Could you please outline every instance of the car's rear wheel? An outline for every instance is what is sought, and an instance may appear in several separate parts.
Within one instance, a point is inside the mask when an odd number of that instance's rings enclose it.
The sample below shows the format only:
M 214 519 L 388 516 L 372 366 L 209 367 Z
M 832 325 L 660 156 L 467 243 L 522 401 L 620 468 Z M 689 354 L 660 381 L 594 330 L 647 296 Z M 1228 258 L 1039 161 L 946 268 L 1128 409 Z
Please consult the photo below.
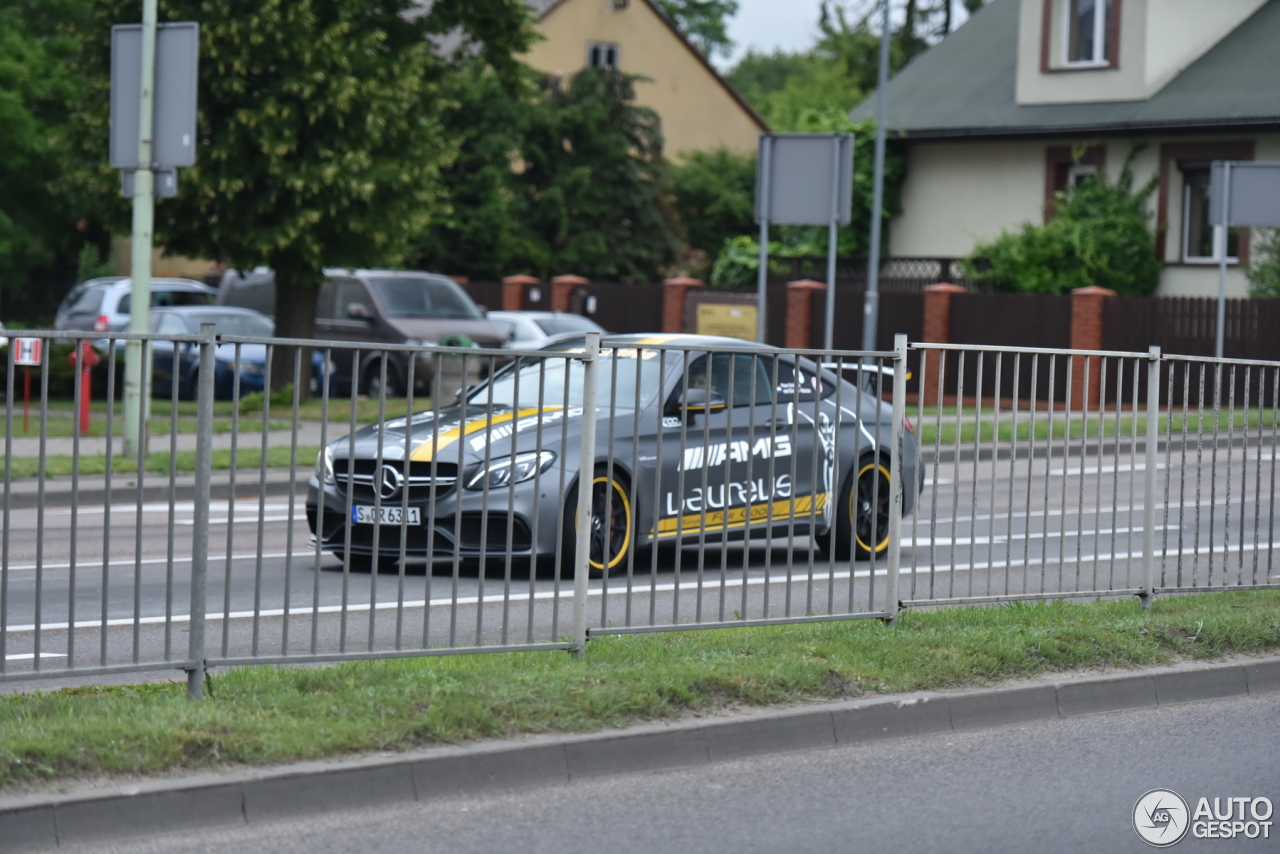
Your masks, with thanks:
M 591 531 L 588 561 L 590 576 L 596 578 L 625 571 L 628 556 L 634 548 L 634 514 L 626 482 L 616 471 L 611 478 L 606 469 L 602 467 L 596 470 L 591 483 Z M 577 528 L 578 485 L 571 489 L 566 501 L 560 564 L 562 576 L 571 576 L 575 565 Z
M 873 457 L 865 457 L 845 481 L 836 506 L 833 529 L 815 537 L 820 550 L 827 555 L 831 553 L 833 534 L 835 555 L 838 559 L 848 559 L 852 553 L 856 560 L 866 560 L 885 551 L 889 544 L 890 473 L 887 462 Z

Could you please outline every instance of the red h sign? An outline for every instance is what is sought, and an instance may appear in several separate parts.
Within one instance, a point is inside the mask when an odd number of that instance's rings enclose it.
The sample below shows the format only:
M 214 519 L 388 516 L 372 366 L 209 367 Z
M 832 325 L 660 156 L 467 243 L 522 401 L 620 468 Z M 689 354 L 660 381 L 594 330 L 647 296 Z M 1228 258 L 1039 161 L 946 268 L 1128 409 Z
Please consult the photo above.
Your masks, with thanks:
M 43 340 L 38 338 L 15 338 L 14 365 L 37 366 L 41 364 Z

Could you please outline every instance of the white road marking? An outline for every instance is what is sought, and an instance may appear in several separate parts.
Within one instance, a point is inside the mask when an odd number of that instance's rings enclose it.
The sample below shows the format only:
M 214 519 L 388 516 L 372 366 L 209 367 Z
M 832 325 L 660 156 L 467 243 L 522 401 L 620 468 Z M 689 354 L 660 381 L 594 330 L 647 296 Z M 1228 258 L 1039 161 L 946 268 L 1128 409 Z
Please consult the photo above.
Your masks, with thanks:
M 745 579 L 746 586 L 835 581 L 870 577 L 871 569 L 830 572 L 816 566 L 813 576 L 792 572 L 789 581 L 784 567 L 778 567 L 769 578 L 755 576 Z M 966 564 L 933 567 L 923 566 L 901 566 L 900 575 L 958 572 L 1039 564 L 1037 560 Z M 1190 548 L 1168 553 L 1169 557 L 1247 552 L 1280 546 L 1279 542 L 1221 548 Z M 408 600 L 402 604 L 404 609 L 437 608 L 477 604 L 481 600 L 475 596 L 461 596 L 456 599 Z M 663 583 L 653 586 L 633 582 L 631 595 L 645 595 L 651 592 L 697 591 L 697 581 Z M 489 595 L 483 598 L 484 604 L 556 599 L 556 590 L 535 592 L 531 597 L 527 592 Z M 1144 555 L 1139 551 L 1120 554 L 1083 555 L 1078 562 L 1140 560 Z M 612 579 L 608 596 L 626 595 L 625 578 Z M 368 612 L 371 608 L 369 602 L 347 604 L 345 610 L 348 614 Z M 327 605 L 314 609 L 315 614 L 338 614 L 344 611 L 343 605 Z M 133 618 L 117 618 L 106 621 L 106 628 L 135 625 Z M 162 624 L 166 622 L 165 615 L 139 617 L 139 625 Z M 291 617 L 305 617 L 313 614 L 313 608 L 301 606 L 289 609 Z M 260 610 L 258 618 L 282 617 L 286 614 L 282 608 Z M 75 628 L 103 628 L 102 620 L 88 620 L 75 622 Z M 254 611 L 234 611 L 225 616 L 233 620 L 254 618 Z M 8 633 L 34 632 L 34 624 L 8 626 Z M 376 603 L 371 610 L 394 610 L 401 606 L 395 601 Z M 739 577 L 724 579 L 725 589 L 743 587 L 744 579 Z M 717 578 L 703 583 L 703 593 L 714 592 L 722 585 Z M 68 623 L 43 623 L 42 631 L 66 630 Z M 207 612 L 205 621 L 219 621 L 225 617 L 222 612 Z M 559 590 L 559 597 L 565 601 L 572 600 L 572 588 Z M 605 592 L 598 585 L 588 588 L 588 596 L 600 596 Z M 173 623 L 188 623 L 190 615 L 182 614 L 171 617 Z M 887 576 L 887 568 L 877 568 L 873 573 L 878 577 Z M 1077 565 L 1074 559 L 1064 565 Z
M 1147 467 L 1145 463 L 1129 464 L 1124 463 L 1117 465 L 1113 464 L 1109 465 L 1061 468 L 1050 469 L 1048 473 L 1052 476 L 1069 476 L 1124 473 L 1135 472 L 1145 472 Z M 1160 462 L 1156 469 L 1165 469 L 1166 465 Z
M 169 513 L 169 503 L 145 503 L 142 508 L 144 513 Z M 241 498 L 236 500 L 234 507 L 254 511 L 258 510 L 258 498 Z M 110 508 L 112 514 L 137 513 L 137 504 L 118 505 L 112 504 Z M 76 515 L 104 514 L 106 509 L 101 506 L 82 506 L 76 510 Z M 175 502 L 174 511 L 180 513 L 193 513 L 195 508 L 194 502 Z M 70 516 L 73 512 L 68 508 L 46 509 L 45 516 Z M 224 501 L 209 502 L 211 511 L 227 512 L 228 502 Z M 268 511 L 288 510 L 288 503 L 269 503 L 263 508 Z M 303 500 L 299 499 L 296 505 L 303 505 Z
M 169 559 L 165 557 L 158 558 L 145 558 L 138 562 L 135 558 L 126 558 L 108 561 L 108 566 L 133 566 L 138 563 L 145 565 L 167 564 Z M 76 563 L 77 568 L 82 569 L 101 568 L 102 560 L 86 559 Z M 232 561 L 247 560 L 255 560 L 259 556 L 255 553 L 231 555 Z M 27 565 L 10 566 L 8 571 L 32 571 L 41 567 L 33 564 Z M 71 563 L 44 563 L 43 569 L 70 569 Z M 288 557 L 288 553 L 275 553 L 262 553 L 262 559 L 272 559 Z M 293 558 L 315 556 L 315 550 L 301 551 L 292 552 Z M 192 557 L 175 555 L 173 559 L 174 564 L 191 563 Z M 211 564 L 228 560 L 226 555 L 209 555 L 208 560 Z
M 33 660 L 35 657 L 34 653 L 24 653 L 20 654 L 13 654 L 4 656 L 6 661 L 15 660 Z M 43 652 L 39 654 L 41 658 L 58 658 L 67 657 L 62 653 L 55 653 Z
M 904 540 L 903 546 L 926 547 L 933 545 L 975 545 L 998 544 L 1021 540 L 1051 538 L 1074 538 L 1101 535 L 1142 533 L 1144 528 L 1122 528 L 1076 531 L 1059 531 L 1033 532 L 1026 534 L 984 536 L 949 538 L 945 537 L 927 538 L 917 538 L 913 540 Z M 1157 531 L 1178 530 L 1178 526 L 1169 526 L 1157 525 L 1152 529 Z

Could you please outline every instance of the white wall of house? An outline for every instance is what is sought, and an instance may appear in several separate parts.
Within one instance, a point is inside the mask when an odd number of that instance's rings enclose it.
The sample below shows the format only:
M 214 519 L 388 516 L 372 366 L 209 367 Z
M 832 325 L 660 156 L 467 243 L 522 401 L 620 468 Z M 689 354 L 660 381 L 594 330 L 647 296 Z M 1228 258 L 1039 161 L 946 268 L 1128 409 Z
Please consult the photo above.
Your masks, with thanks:
M 908 145 L 906 175 L 902 190 L 902 212 L 890 222 L 890 252 L 896 257 L 955 257 L 967 255 L 977 242 L 997 237 L 1003 229 L 1015 228 L 1025 221 L 1041 222 L 1043 208 L 1044 144 L 1019 142 L 917 142 Z
M 907 144 L 907 174 L 902 189 L 902 212 L 890 222 L 890 253 L 896 257 L 958 257 L 968 255 L 977 243 L 998 237 L 1002 231 L 1019 229 L 1025 221 L 1039 224 L 1044 221 L 1047 149 L 1069 147 L 1086 142 L 1105 145 L 1105 170 L 1114 180 L 1132 149 L 1141 146 L 1132 163 L 1137 188 L 1159 174 L 1162 144 L 1212 146 L 1216 143 L 1252 141 L 1255 159 L 1280 161 L 1280 133 L 1096 139 L 1086 140 L 1071 138 L 1001 141 L 921 141 Z M 1186 261 L 1183 256 L 1184 180 L 1176 162 L 1168 164 L 1166 199 L 1167 222 L 1161 279 L 1157 293 L 1162 295 L 1211 296 L 1217 294 L 1218 270 L 1217 264 Z M 1227 295 L 1240 298 L 1247 295 L 1247 282 L 1239 265 L 1232 263 L 1228 269 Z M 1148 204 L 1154 227 L 1159 197 L 1158 189 Z

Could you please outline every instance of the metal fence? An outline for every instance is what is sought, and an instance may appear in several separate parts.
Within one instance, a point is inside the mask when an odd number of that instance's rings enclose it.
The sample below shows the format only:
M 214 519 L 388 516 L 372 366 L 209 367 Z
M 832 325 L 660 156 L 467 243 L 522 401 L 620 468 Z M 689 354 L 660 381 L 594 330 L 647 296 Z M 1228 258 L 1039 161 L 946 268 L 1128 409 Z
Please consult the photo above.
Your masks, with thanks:
M 561 350 L 527 352 L 221 336 L 206 326 L 192 336 L 125 335 L 95 344 L 106 363 L 107 397 L 84 430 L 78 417 L 84 385 L 68 398 L 49 394 L 49 364 L 34 369 L 33 434 L 23 432 L 12 347 L 6 358 L 3 542 L 0 546 L 0 681 L 167 669 L 186 670 L 190 694 L 199 697 L 207 667 L 542 649 L 581 650 L 589 636 L 863 618 L 894 620 L 900 608 L 1017 599 L 1073 598 L 1272 586 L 1279 365 L 1148 355 L 916 344 L 899 335 L 892 352 L 786 350 L 668 335 L 594 336 Z M 126 341 L 141 341 L 154 413 L 135 437 L 151 451 L 141 467 L 121 453 L 117 369 Z M 286 394 L 252 394 L 283 373 L 293 384 Z M 89 351 L 74 348 L 77 369 Z

